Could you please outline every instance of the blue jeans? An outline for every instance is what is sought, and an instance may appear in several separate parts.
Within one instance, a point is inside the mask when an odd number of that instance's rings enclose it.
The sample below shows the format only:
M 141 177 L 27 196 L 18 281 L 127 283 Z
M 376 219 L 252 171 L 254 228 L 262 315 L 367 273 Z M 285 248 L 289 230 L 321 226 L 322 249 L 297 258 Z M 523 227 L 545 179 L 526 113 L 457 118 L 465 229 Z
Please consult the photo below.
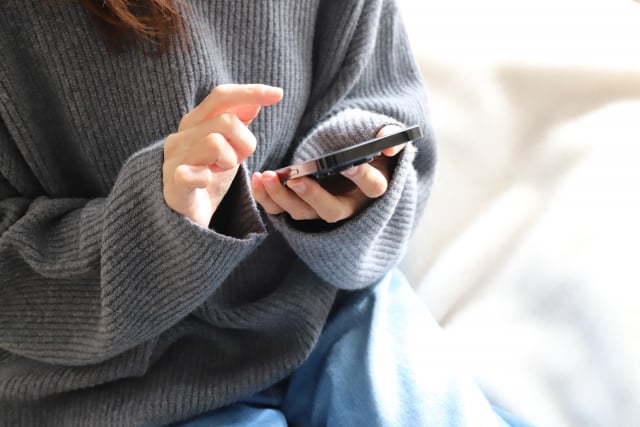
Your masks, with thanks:
M 245 401 L 198 416 L 179 425 L 183 427 L 240 426 L 367 426 L 483 426 L 524 426 L 528 425 L 505 412 L 491 406 L 472 379 L 462 373 L 451 363 L 452 353 L 446 349 L 442 331 L 399 271 L 395 269 L 375 286 L 351 294 L 332 315 L 317 345 L 306 362 L 285 381 L 262 392 Z

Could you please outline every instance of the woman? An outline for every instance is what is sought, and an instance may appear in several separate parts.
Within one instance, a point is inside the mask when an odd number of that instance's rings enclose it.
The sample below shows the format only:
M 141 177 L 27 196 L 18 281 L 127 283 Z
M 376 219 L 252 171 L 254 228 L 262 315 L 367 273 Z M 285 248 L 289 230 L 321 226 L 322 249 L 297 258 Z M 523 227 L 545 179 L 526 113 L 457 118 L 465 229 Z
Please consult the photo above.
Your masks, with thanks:
M 387 274 L 400 259 L 429 193 L 434 157 L 424 91 L 393 0 L 172 1 L 9 0 L 0 11 L 0 215 L 0 418 L 2 425 L 107 426 L 166 425 L 170 423 L 344 425 L 418 425 L 435 420 L 455 424 L 464 419 L 487 425 L 500 422 L 474 387 L 437 373 L 452 388 L 425 376 L 438 370 L 438 358 L 424 345 L 436 332 L 416 341 L 404 322 L 420 321 L 419 334 L 434 329 L 400 277 Z M 304 178 L 282 186 L 273 169 L 412 124 L 421 124 L 427 136 L 402 150 L 391 149 L 373 162 L 347 170 L 336 187 Z M 382 362 L 399 345 L 408 346 L 394 360 Z

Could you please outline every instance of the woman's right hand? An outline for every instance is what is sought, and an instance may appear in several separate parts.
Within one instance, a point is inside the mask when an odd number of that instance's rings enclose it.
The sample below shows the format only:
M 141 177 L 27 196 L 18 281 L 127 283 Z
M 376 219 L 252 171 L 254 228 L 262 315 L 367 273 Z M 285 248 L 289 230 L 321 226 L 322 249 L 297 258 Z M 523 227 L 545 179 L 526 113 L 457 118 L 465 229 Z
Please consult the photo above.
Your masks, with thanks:
M 208 227 L 212 217 L 231 185 L 240 164 L 256 150 L 256 139 L 247 126 L 257 116 L 261 107 L 275 104 L 282 99 L 282 89 L 258 84 L 241 85 L 229 84 L 218 86 L 197 106 L 182 118 L 177 132 L 167 137 L 164 146 L 163 181 L 163 193 L 165 201 L 170 208 L 204 227 Z

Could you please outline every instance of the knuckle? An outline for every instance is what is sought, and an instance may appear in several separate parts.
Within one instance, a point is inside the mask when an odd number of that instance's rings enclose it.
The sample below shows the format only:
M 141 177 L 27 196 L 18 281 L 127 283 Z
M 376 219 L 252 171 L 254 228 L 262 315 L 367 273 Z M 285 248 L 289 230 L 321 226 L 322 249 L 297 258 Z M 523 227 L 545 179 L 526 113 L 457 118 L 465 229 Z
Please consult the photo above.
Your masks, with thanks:
M 236 116 L 232 113 L 226 112 L 222 112 L 218 117 L 220 124 L 228 128 L 234 125 L 236 121 L 235 118 Z
M 204 143 L 207 149 L 215 151 L 219 151 L 221 148 L 222 143 L 220 139 L 221 135 L 216 133 L 211 133 L 205 136 Z
M 187 180 L 188 176 L 188 172 L 186 168 L 184 167 L 178 166 L 173 172 L 173 181 L 178 185 L 184 185 L 184 184 Z

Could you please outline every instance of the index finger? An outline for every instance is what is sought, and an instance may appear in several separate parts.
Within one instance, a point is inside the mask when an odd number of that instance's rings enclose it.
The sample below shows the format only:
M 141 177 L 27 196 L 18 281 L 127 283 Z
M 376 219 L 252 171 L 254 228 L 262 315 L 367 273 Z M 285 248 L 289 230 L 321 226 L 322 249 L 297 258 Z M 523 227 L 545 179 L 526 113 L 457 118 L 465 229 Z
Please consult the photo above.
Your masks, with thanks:
M 180 123 L 179 130 L 182 130 L 196 126 L 211 117 L 232 110 L 238 110 L 238 107 L 249 106 L 258 107 L 272 105 L 280 101 L 283 95 L 283 90 L 277 87 L 261 84 L 226 84 L 215 87 L 203 101 L 190 112 L 184 116 Z M 257 115 L 259 108 L 250 108 L 246 111 L 254 111 Z M 252 118 L 243 118 L 243 121 L 248 121 Z

